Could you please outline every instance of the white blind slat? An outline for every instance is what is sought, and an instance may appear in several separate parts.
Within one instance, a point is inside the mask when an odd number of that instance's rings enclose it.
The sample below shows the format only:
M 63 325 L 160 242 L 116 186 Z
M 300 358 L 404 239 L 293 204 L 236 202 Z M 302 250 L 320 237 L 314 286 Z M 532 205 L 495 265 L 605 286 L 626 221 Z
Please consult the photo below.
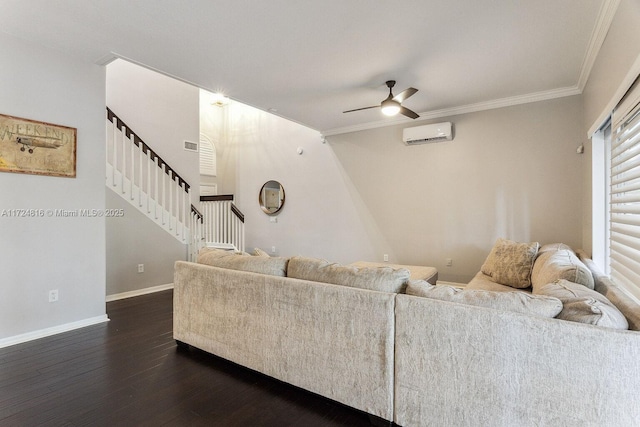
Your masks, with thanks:
M 609 196 L 609 235 L 610 253 L 609 257 L 611 277 L 614 281 L 634 295 L 640 296 L 640 103 L 640 84 L 635 84 L 615 110 L 613 116 L 613 128 L 612 141 L 609 154 L 610 181 Z
M 615 224 L 623 224 L 640 227 L 640 217 L 633 215 L 616 214 L 612 213 L 610 222 L 612 227 Z

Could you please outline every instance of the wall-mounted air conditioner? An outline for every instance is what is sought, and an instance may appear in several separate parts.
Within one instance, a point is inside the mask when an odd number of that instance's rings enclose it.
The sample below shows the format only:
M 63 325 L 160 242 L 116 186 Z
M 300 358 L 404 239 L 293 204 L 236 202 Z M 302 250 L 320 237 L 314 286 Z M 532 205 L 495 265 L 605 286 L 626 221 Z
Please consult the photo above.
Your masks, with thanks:
M 442 123 L 432 124 L 408 128 L 403 129 L 403 142 L 407 145 L 414 145 L 444 141 L 449 141 L 453 139 L 452 130 L 452 122 L 444 122 Z

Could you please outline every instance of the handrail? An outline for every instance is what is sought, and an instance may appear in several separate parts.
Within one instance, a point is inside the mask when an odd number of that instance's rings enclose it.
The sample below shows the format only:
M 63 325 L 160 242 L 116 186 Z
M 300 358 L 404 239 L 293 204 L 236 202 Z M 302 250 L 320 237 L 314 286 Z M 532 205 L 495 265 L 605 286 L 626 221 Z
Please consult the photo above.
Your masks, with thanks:
M 203 223 L 203 214 L 193 205 L 191 205 L 191 212 L 196 215 L 197 218 L 199 222 Z
M 232 194 L 229 194 L 225 195 L 214 195 L 200 196 L 200 200 L 201 202 L 216 201 L 233 201 L 234 199 L 234 195 Z
M 239 210 L 235 204 L 231 203 L 231 210 L 238 219 L 243 223 L 245 222 L 245 218 L 243 213 Z
M 234 201 L 234 194 L 228 194 L 226 195 L 216 195 L 200 196 L 200 202 L 230 201 Z M 245 217 L 244 215 L 235 204 L 231 203 L 231 210 L 236 217 L 243 223 L 245 222 Z
M 140 146 L 142 143 L 142 151 L 146 154 L 148 154 L 152 161 L 158 158 L 158 166 L 162 168 L 171 178 L 172 180 L 177 181 L 180 186 L 184 185 L 185 191 L 190 190 L 190 185 L 165 161 L 152 149 L 120 118 L 108 107 L 106 107 L 108 120 L 113 123 L 120 129 L 124 128 L 125 135 L 133 141 L 136 146 Z
M 150 161 L 154 163 L 166 173 L 173 182 L 184 191 L 185 197 L 189 197 L 191 187 L 188 182 L 183 179 L 167 162 L 146 143 L 119 117 L 107 106 L 107 119 L 143 153 L 147 155 Z M 196 224 L 204 224 L 204 217 L 200 211 L 189 201 L 182 211 L 184 216 L 183 220 L 186 222 L 186 212 L 187 206 L 191 206 L 191 213 L 195 218 Z M 157 186 L 155 192 L 159 192 Z M 194 229 L 191 233 L 197 233 Z M 178 217 L 179 213 L 176 213 L 176 218 Z M 133 187 L 133 177 L 131 182 Z M 142 174 L 139 179 L 142 180 Z M 124 178 L 124 171 L 122 177 Z M 115 168 L 115 164 L 112 166 Z

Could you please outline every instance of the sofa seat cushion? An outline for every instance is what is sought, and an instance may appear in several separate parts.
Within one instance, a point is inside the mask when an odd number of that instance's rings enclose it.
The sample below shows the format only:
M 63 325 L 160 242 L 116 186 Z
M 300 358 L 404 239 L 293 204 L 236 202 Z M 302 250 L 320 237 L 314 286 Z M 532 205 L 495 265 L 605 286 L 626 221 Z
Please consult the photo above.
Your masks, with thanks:
M 483 273 L 491 277 L 494 282 L 516 288 L 528 288 L 531 284 L 531 274 L 533 266 L 539 247 L 538 242 L 524 243 L 520 243 L 501 238 L 499 238 L 496 242 L 481 268 Z
M 288 258 L 278 257 L 252 256 L 248 254 L 224 250 L 209 248 L 204 248 L 199 253 L 197 261 L 198 263 L 220 268 L 250 272 L 282 277 L 286 277 Z
M 574 283 L 561 279 L 553 283 L 550 283 L 538 289 L 534 289 L 534 292 L 539 295 L 545 295 L 555 297 L 561 300 L 563 305 L 563 309 L 557 317 L 560 319 L 600 326 L 618 329 L 628 329 L 628 322 L 622 313 L 603 295 L 594 290 L 587 288 L 581 284 Z
M 411 281 L 407 287 L 406 294 L 411 295 L 489 308 L 551 318 L 557 316 L 562 309 L 562 303 L 558 298 L 540 295 L 533 295 L 529 293 L 515 290 L 508 292 L 500 292 L 481 290 L 469 290 L 446 285 L 432 285 L 423 281 Z
M 493 281 L 491 277 L 486 275 L 480 271 L 474 277 L 465 287 L 465 289 L 474 290 L 481 290 L 503 292 L 510 292 L 514 291 L 514 288 L 510 286 L 500 284 Z M 518 291 L 524 291 L 529 292 L 531 288 L 522 288 Z
M 361 268 L 364 267 L 390 267 L 394 269 L 401 269 L 403 268 L 408 270 L 410 274 L 410 280 L 424 280 L 432 284 L 436 284 L 438 277 L 438 272 L 435 267 L 423 266 L 407 265 L 373 262 L 359 261 L 348 265 Z
M 397 293 L 404 291 L 411 275 L 407 269 L 396 269 L 389 267 L 366 267 L 346 266 L 320 259 L 295 256 L 290 259 L 286 276 L 294 278 L 372 290 Z
M 560 279 L 564 279 L 574 283 L 578 283 L 583 285 L 590 289 L 594 289 L 594 281 L 592 273 L 589 269 L 577 256 L 572 250 L 562 249 L 556 250 L 545 251 L 538 256 L 533 267 L 531 280 L 534 291 L 548 284 L 556 281 Z

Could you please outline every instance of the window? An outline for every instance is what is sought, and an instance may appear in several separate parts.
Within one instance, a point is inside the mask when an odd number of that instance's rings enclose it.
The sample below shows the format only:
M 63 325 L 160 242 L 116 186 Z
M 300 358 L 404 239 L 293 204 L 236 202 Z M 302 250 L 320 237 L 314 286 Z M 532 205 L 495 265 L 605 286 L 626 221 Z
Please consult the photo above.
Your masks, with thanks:
M 211 139 L 205 134 L 200 134 L 200 174 L 210 176 L 217 176 L 216 150 L 215 145 Z
M 637 80 L 614 110 L 612 118 L 611 135 L 606 152 L 609 173 L 608 192 L 609 205 L 608 214 L 608 271 L 612 279 L 631 293 L 636 299 L 640 300 L 640 86 Z

